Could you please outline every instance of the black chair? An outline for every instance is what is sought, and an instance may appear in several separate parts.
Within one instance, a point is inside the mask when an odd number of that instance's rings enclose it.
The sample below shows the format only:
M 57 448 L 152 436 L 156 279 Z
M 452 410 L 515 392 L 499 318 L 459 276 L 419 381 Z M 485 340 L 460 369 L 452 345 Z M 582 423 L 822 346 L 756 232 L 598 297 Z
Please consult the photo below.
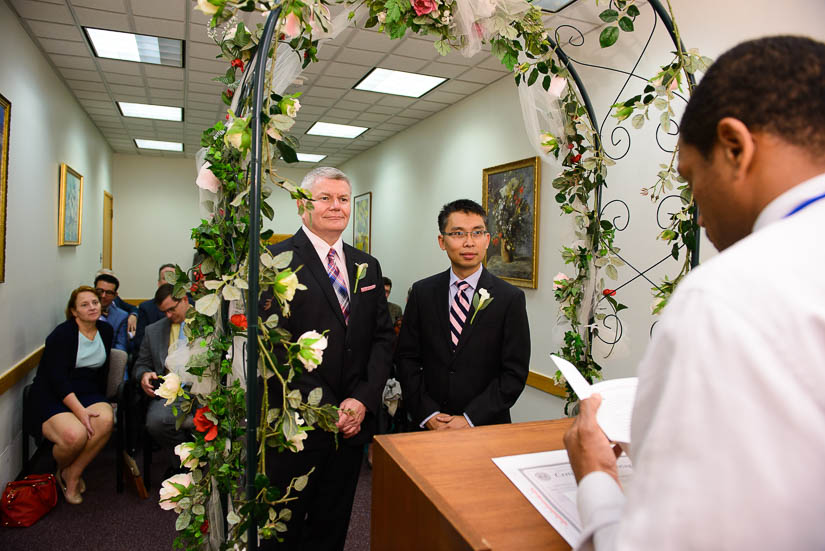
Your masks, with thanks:
M 118 493 L 123 493 L 123 473 L 124 465 L 123 452 L 125 440 L 125 410 L 123 396 L 125 384 L 123 378 L 128 357 L 125 351 L 112 349 L 110 355 L 109 371 L 107 381 L 106 396 L 109 401 L 116 404 L 116 414 L 113 434 L 116 446 L 116 488 Z M 21 477 L 30 473 L 31 467 L 39 456 L 51 449 L 53 444 L 42 435 L 41 427 L 37 420 L 37 416 L 32 407 L 30 396 L 33 384 L 31 383 L 24 387 L 23 396 L 22 434 L 23 438 L 22 453 L 22 470 Z M 34 439 L 36 448 L 34 455 L 30 458 L 30 438 Z

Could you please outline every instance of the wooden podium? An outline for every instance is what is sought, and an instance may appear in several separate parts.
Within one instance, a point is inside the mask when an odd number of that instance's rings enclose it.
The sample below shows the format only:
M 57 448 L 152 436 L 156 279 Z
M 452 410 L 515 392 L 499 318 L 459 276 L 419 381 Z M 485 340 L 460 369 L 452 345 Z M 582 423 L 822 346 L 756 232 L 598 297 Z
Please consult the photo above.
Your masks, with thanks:
M 570 550 L 569 546 L 490 459 L 496 457 L 563 449 L 562 437 L 573 419 L 479 427 L 455 431 L 423 432 L 376 436 L 373 463 L 373 488 L 371 522 L 371 550 L 376 551 L 488 551 Z

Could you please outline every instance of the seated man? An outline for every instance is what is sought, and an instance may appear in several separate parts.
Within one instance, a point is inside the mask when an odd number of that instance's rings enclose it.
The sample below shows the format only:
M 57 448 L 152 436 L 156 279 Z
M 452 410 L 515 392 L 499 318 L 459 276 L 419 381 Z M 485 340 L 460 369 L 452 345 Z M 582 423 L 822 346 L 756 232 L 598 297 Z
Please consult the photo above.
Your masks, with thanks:
M 113 304 L 119 285 L 119 281 L 114 275 L 105 273 L 97 275 L 94 281 L 94 287 L 99 297 L 101 308 L 101 314 L 100 319 L 110 324 L 114 331 L 114 338 L 112 347 L 127 352 L 128 343 L 127 330 L 127 322 L 128 314 Z
M 159 310 L 153 299 L 149 299 L 141 303 L 138 308 L 137 320 L 137 324 L 133 341 L 133 346 L 135 350 L 139 351 L 145 333 L 146 327 L 165 317 Z M 164 278 L 164 274 L 168 272 L 175 273 L 175 264 L 168 263 L 163 265 L 159 268 L 157 288 L 168 282 Z
M 392 287 L 392 282 L 389 277 L 383 276 L 383 282 L 385 293 L 388 303 L 388 308 L 393 326 L 396 327 L 398 321 L 402 316 L 402 308 L 398 305 L 394 303 L 389 302 L 389 299 Z
M 116 295 L 113 304 L 128 314 L 127 323 L 127 331 L 129 339 L 133 339 L 137 324 L 138 312 L 138 308 L 135 306 L 125 301 L 118 295 Z M 96 273 L 96 277 L 102 274 L 112 275 L 116 277 L 112 270 L 102 268 Z M 130 353 L 132 348 L 130 345 Z
M 187 342 L 183 329 L 187 312 L 191 306 L 186 299 L 178 299 L 173 296 L 173 285 L 166 283 L 158 288 L 154 298 L 155 304 L 165 317 L 147 327 L 134 368 L 135 377 L 144 393 L 152 399 L 148 406 L 146 416 L 146 427 L 153 440 L 164 447 L 172 447 L 177 444 L 189 440 L 188 431 L 193 428 L 192 416 L 187 417 L 179 431 L 175 426 L 176 419 L 172 411 L 173 406 L 164 406 L 165 402 L 154 394 L 153 381 L 159 383 L 158 376 L 167 374 L 166 360 L 168 355 L 180 346 L 186 346 Z

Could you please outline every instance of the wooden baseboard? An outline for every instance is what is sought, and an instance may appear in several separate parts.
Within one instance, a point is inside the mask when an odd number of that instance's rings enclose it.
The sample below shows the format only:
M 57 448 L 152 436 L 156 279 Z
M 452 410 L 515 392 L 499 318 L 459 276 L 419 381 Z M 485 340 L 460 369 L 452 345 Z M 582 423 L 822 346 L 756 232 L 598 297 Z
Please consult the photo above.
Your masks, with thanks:
M 139 306 L 140 304 L 149 299 L 121 299 L 125 302 L 134 306 Z
M 33 369 L 38 365 L 44 350 L 44 345 L 42 345 L 34 351 L 28 356 L 0 375 L 0 395 L 11 388 L 21 380 Z
M 526 384 L 532 387 L 555 396 L 566 398 L 566 393 L 564 389 L 556 384 L 552 378 L 534 371 L 529 371 Z

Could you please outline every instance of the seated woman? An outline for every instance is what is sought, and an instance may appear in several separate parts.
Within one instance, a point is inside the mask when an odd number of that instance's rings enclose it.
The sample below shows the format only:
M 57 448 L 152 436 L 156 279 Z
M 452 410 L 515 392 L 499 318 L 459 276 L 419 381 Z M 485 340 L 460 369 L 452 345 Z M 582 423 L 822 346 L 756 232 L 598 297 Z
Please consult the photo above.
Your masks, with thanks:
M 110 437 L 113 427 L 113 411 L 105 396 L 109 357 L 113 339 L 113 330 L 109 324 L 100 320 L 101 306 L 94 288 L 82 285 L 72 292 L 66 310 L 67 320 L 56 327 L 46 339 L 45 348 L 32 389 L 33 410 L 41 417 L 43 435 L 54 443 L 53 454 L 57 464 L 56 478 L 67 502 L 80 505 L 86 485 L 81 476 L 85 468 L 100 451 Z

